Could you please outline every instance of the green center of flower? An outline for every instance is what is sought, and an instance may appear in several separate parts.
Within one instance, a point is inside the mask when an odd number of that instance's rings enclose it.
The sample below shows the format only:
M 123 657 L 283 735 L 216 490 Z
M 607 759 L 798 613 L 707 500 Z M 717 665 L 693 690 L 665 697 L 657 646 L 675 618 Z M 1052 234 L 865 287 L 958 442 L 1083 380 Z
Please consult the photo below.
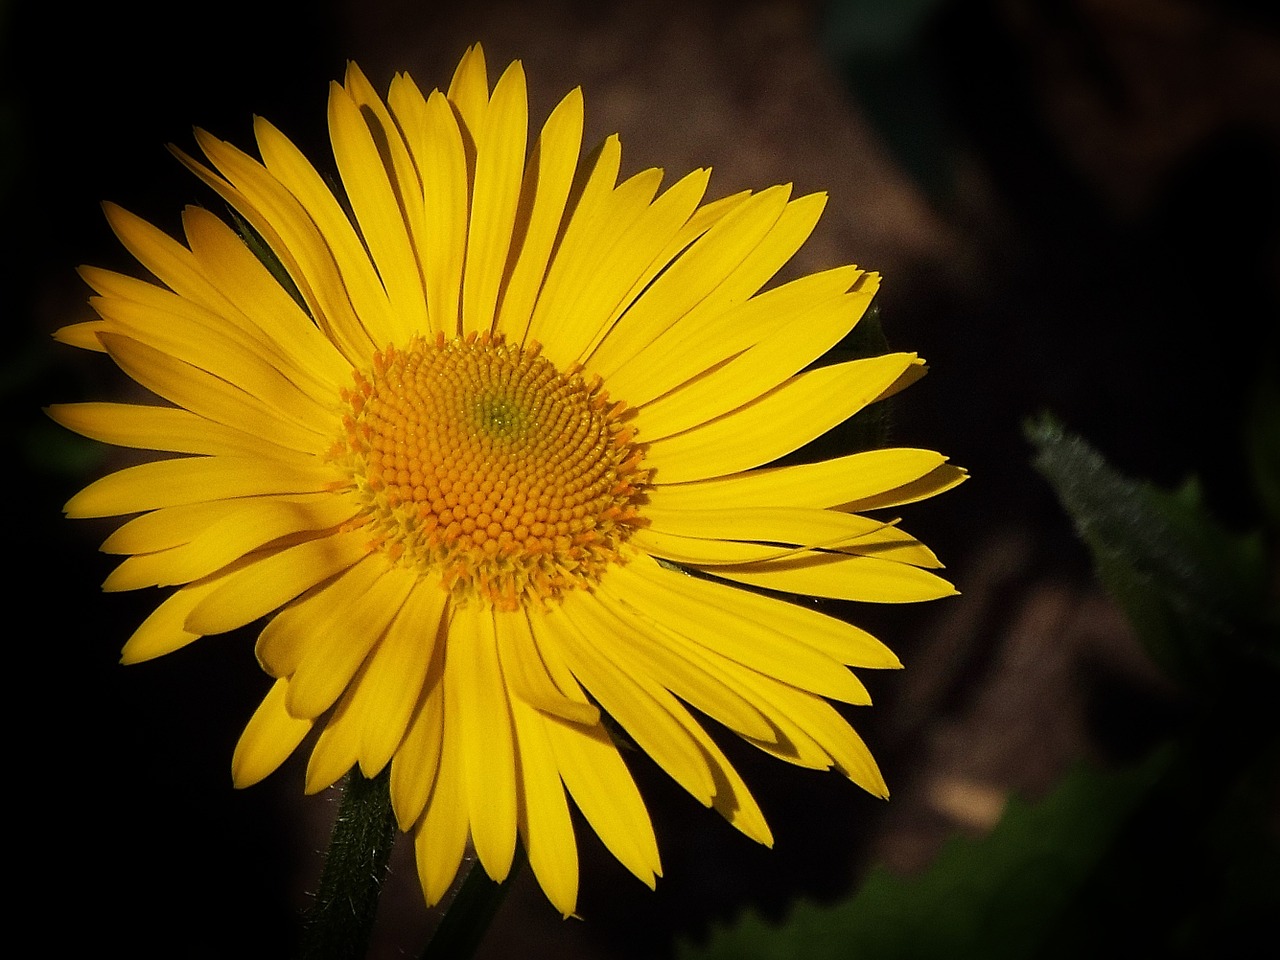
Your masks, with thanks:
M 415 337 L 405 348 L 388 347 L 374 356 L 370 371 L 354 371 L 355 386 L 341 395 L 350 412 L 343 417 L 344 432 L 330 456 L 343 467 L 364 507 L 358 519 L 373 533 L 372 546 L 441 580 L 442 587 L 507 610 L 554 598 L 568 588 L 589 586 L 618 555 L 618 550 L 638 521 L 636 503 L 649 474 L 641 466 L 643 454 L 622 422 L 625 403 L 610 403 L 598 380 L 587 382 L 577 371 L 561 372 L 533 346 L 524 349 L 489 334 L 447 341 L 441 334 L 433 341 Z

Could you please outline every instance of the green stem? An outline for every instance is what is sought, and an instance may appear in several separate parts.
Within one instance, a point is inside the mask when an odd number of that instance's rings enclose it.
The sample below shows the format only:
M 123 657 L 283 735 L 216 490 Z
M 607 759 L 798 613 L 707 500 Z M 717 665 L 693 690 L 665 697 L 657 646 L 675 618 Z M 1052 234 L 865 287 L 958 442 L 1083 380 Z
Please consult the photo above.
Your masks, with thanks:
M 495 883 L 478 863 L 473 863 L 419 960 L 467 960 L 473 956 L 488 930 L 490 924 L 525 861 L 523 847 L 517 842 L 513 863 L 506 879 L 501 883 Z
M 395 836 L 396 826 L 390 803 L 387 770 L 368 780 L 356 768 L 345 777 L 340 805 L 328 848 L 318 891 L 304 921 L 301 956 L 306 960 L 357 960 L 366 954 L 377 910 L 377 904 Z

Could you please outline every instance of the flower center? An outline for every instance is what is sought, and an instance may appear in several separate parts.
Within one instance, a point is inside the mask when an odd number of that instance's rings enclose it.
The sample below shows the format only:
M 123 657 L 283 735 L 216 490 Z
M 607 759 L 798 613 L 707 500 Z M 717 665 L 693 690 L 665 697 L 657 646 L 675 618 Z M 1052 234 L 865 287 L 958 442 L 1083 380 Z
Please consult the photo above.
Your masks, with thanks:
M 365 508 L 357 519 L 374 533 L 373 547 L 440 579 L 444 589 L 480 598 L 503 610 L 555 598 L 568 588 L 594 584 L 639 520 L 636 503 L 648 477 L 631 430 L 621 424 L 625 403 L 610 403 L 598 380 L 586 382 L 576 369 L 563 374 L 533 346 L 523 348 L 486 334 L 451 340 L 414 338 L 403 350 L 392 346 L 374 355 L 371 371 L 353 371 L 355 389 L 342 391 L 344 433 L 330 454 L 348 475 Z

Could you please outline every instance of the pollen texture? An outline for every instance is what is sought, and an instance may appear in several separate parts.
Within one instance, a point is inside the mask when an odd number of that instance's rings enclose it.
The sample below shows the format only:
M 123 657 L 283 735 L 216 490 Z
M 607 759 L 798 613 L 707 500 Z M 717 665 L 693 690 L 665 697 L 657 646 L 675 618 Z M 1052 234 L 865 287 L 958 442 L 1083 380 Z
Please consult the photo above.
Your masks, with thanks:
M 354 522 L 370 530 L 372 547 L 439 579 L 443 588 L 505 610 L 553 599 L 566 589 L 589 586 L 618 555 L 618 549 L 640 519 L 636 504 L 647 479 L 642 452 L 625 424 L 626 404 L 610 401 L 599 382 L 586 380 L 577 370 L 561 372 L 533 346 L 520 347 L 488 334 L 448 340 L 415 338 L 403 348 L 390 346 L 376 354 L 369 369 L 353 371 L 354 387 L 342 391 L 343 431 L 330 456 L 343 468 L 365 508 Z

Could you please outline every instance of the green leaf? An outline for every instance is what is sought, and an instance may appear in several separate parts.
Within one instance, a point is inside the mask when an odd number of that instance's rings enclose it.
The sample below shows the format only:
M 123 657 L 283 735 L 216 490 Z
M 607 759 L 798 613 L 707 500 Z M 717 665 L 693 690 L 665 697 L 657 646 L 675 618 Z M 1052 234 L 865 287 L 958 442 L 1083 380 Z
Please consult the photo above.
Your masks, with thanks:
M 1027 435 L 1036 449 L 1035 465 L 1049 481 L 1093 557 L 1100 581 L 1125 612 L 1154 659 L 1184 685 L 1222 684 L 1231 673 L 1267 662 L 1273 667 L 1280 665 L 1274 616 L 1268 611 L 1268 564 L 1261 535 L 1237 536 L 1220 527 L 1206 511 L 1194 481 L 1172 494 L 1122 476 L 1083 440 L 1066 432 L 1055 420 L 1046 417 L 1027 425 Z
M 1013 798 L 998 826 L 985 838 L 954 837 L 926 871 L 916 876 L 895 876 L 881 866 L 872 871 L 855 898 L 830 908 L 801 902 L 784 925 L 775 927 L 751 913 L 736 925 L 715 931 L 706 946 L 681 945 L 679 960 L 846 960 L 924 960 L 928 958 L 1002 960 L 1040 956 L 1058 937 L 1060 926 L 1084 886 L 1096 875 L 1117 835 L 1169 765 L 1169 752 L 1158 752 L 1138 767 L 1116 773 L 1103 773 L 1080 767 L 1037 804 Z

